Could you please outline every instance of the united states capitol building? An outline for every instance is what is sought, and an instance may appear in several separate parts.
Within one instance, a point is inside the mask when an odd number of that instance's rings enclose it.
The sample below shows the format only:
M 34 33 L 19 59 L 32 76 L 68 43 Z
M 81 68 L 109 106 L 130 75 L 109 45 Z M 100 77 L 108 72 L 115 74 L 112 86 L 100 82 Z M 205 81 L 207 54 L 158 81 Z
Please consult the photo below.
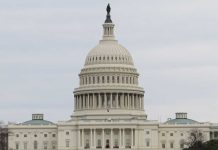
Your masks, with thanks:
M 204 134 L 205 140 L 218 139 L 218 124 L 208 123 L 210 122 L 203 123 L 188 118 L 187 113 L 183 112 L 176 113 L 175 119 L 170 119 L 165 122 L 160 122 L 147 119 L 147 115 L 145 111 L 146 103 L 144 103 L 144 90 L 138 82 L 139 74 L 136 68 L 132 57 L 128 50 L 118 43 L 114 34 L 114 24 L 111 19 L 110 12 L 110 7 L 108 4 L 106 20 L 103 25 L 103 36 L 96 47 L 90 50 L 86 57 L 85 64 L 79 75 L 79 87 L 74 89 L 74 111 L 71 116 L 70 120 L 55 123 L 45 120 L 43 114 L 32 114 L 32 119 L 22 123 L 10 123 L 8 126 L 10 132 L 9 141 L 9 150 L 81 150 L 90 149 L 94 150 L 105 149 L 120 149 L 124 150 L 128 149 L 139 150 L 180 150 L 186 146 L 185 143 L 192 129 L 199 129 Z

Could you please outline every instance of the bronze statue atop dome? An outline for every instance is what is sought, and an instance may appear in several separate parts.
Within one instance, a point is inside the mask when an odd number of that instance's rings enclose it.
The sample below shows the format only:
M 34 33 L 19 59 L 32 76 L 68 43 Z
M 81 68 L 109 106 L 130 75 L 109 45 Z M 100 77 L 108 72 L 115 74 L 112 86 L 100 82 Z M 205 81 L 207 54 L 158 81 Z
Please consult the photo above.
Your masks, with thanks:
M 105 23 L 112 23 L 112 21 L 110 15 L 111 8 L 109 2 L 106 9 L 107 13 L 107 14 L 106 18 Z
M 110 15 L 110 13 L 111 9 L 110 4 L 108 4 L 106 10 L 108 15 Z

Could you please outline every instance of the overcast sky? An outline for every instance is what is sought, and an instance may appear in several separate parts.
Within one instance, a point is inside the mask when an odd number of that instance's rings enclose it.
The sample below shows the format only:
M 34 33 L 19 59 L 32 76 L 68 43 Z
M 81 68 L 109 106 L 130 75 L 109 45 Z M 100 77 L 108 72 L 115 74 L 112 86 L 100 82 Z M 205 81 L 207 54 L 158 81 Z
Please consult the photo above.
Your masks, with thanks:
M 78 87 L 79 80 L 78 75 L 85 62 L 85 58 L 91 48 L 95 46 L 102 37 L 102 25 L 105 19 L 106 13 L 105 9 L 108 2 L 111 4 L 111 11 L 112 19 L 115 24 L 116 39 L 132 54 L 136 68 L 140 74 L 140 84 L 145 90 L 145 110 L 148 115 L 148 119 L 155 120 L 164 121 L 168 118 L 175 118 L 174 112 L 187 112 L 189 118 L 199 121 L 203 121 L 218 122 L 217 116 L 218 112 L 218 0 L 184 0 L 180 1 L 170 0 L 107 0 L 21 0 L 0 1 L 0 120 L 5 122 L 10 121 L 20 122 L 30 120 L 32 113 L 45 113 L 45 120 L 50 120 L 55 122 L 59 120 L 68 120 L 73 112 L 73 89 Z

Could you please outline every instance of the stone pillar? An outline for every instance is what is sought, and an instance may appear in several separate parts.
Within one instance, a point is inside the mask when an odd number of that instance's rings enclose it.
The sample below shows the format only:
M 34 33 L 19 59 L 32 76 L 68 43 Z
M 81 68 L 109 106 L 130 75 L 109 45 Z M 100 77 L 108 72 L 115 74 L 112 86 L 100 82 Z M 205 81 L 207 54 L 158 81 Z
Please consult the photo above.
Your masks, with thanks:
M 124 93 L 122 93 L 121 96 L 121 108 L 124 108 Z
M 74 112 L 76 109 L 76 96 L 74 96 Z
M 95 109 L 96 107 L 96 102 L 95 95 L 96 94 L 92 93 L 92 108 Z
M 123 148 L 125 148 L 125 127 L 123 130 Z
M 130 101 L 129 92 L 127 95 L 128 106 L 127 106 L 129 110 L 130 108 Z
M 102 141 L 102 148 L 105 149 L 105 145 L 104 132 L 104 127 L 102 130 L 102 138 L 103 136 Z
M 113 129 L 111 129 L 111 133 L 110 144 L 110 146 L 111 144 L 110 149 L 113 149 Z
M 90 129 L 90 148 L 94 147 L 93 146 L 93 131 L 94 130 Z
M 88 93 L 87 100 L 87 107 L 89 110 L 90 106 L 90 100 L 89 95 Z
M 108 94 L 104 93 L 104 104 L 103 108 L 106 108 L 107 106 L 107 95 Z
M 142 95 L 142 108 L 144 111 L 144 95 Z
M 78 135 L 78 139 L 77 137 L 78 141 L 77 146 L 78 144 L 77 148 L 79 149 L 81 145 L 81 143 L 80 138 L 81 140 L 80 133 L 80 129 L 79 128 L 77 133 Z
M 116 93 L 116 108 L 120 107 L 118 105 L 118 93 Z
M 84 129 L 82 129 L 82 148 L 84 148 Z
M 141 109 L 141 96 L 139 94 L 139 109 Z
M 98 106 L 100 109 L 102 104 L 101 103 L 101 96 L 99 92 L 98 94 L 98 102 L 99 106 Z
M 121 135 L 122 137 L 121 133 L 121 129 L 119 127 L 119 148 L 123 147 L 122 146 L 122 140 Z
M 131 147 L 132 149 L 134 144 L 133 143 L 133 129 L 131 127 Z
M 114 107 L 113 106 L 113 93 L 111 93 L 110 96 L 110 108 Z
M 94 144 L 93 145 L 95 149 L 96 147 L 96 129 L 94 129 Z

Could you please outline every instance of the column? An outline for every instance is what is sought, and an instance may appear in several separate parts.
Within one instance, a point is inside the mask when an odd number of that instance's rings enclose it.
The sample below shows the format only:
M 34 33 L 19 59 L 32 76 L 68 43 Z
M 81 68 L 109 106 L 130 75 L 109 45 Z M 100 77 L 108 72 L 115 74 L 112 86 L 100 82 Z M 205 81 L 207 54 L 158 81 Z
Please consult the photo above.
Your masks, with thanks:
M 133 143 L 133 129 L 131 127 L 131 147 L 132 149 L 134 144 Z
M 76 96 L 74 96 L 74 112 L 76 109 Z
M 97 107 L 101 108 L 101 96 L 99 92 L 98 95 L 98 102 L 99 106 Z
M 139 109 L 141 109 L 141 96 L 139 94 Z
M 81 143 L 80 138 L 80 129 L 78 129 L 78 134 L 77 132 L 78 136 L 78 144 L 77 148 L 79 149 L 81 145 L 80 141 Z
M 84 148 L 84 129 L 82 129 L 82 148 Z
M 102 138 L 103 136 L 102 141 L 102 148 L 104 149 L 105 148 L 105 144 L 104 133 L 104 127 L 102 130 Z
M 81 95 L 79 95 L 79 109 L 81 109 Z
M 83 101 L 83 109 L 85 109 L 85 103 L 86 105 L 85 99 L 85 95 L 83 93 L 82 97 Z
M 121 135 L 122 137 L 121 133 L 121 129 L 119 127 L 119 148 L 123 147 L 122 146 L 122 144 L 121 139 L 122 141 Z
M 128 106 L 127 106 L 129 110 L 130 108 L 130 103 L 129 92 L 127 95 Z
M 96 94 L 92 93 L 92 99 L 93 103 L 92 101 L 92 107 L 93 109 L 96 108 L 96 102 L 95 95 Z
M 144 111 L 144 95 L 142 95 L 142 108 Z
M 116 108 L 120 107 L 118 105 L 118 93 L 116 93 Z
M 123 141 L 123 148 L 125 148 L 125 129 L 123 129 L 123 137 L 122 135 Z
M 95 149 L 96 147 L 96 129 L 94 129 L 94 144 L 93 145 Z
M 121 108 L 124 108 L 124 93 L 122 93 L 121 96 Z
M 113 147 L 113 129 L 111 129 L 111 133 L 110 144 L 110 149 L 114 148 Z
M 106 108 L 107 106 L 107 96 L 105 92 L 104 95 L 104 104 L 103 108 Z
M 90 104 L 90 102 L 89 95 L 88 93 L 87 100 L 87 107 L 89 110 Z
M 94 147 L 93 146 L 93 132 L 91 128 L 90 131 L 90 138 L 91 136 L 90 141 L 90 148 Z
M 110 97 L 110 106 L 112 109 L 113 105 L 113 94 L 111 92 Z
M 135 94 L 133 94 L 132 97 L 132 104 L 134 110 L 135 108 Z

